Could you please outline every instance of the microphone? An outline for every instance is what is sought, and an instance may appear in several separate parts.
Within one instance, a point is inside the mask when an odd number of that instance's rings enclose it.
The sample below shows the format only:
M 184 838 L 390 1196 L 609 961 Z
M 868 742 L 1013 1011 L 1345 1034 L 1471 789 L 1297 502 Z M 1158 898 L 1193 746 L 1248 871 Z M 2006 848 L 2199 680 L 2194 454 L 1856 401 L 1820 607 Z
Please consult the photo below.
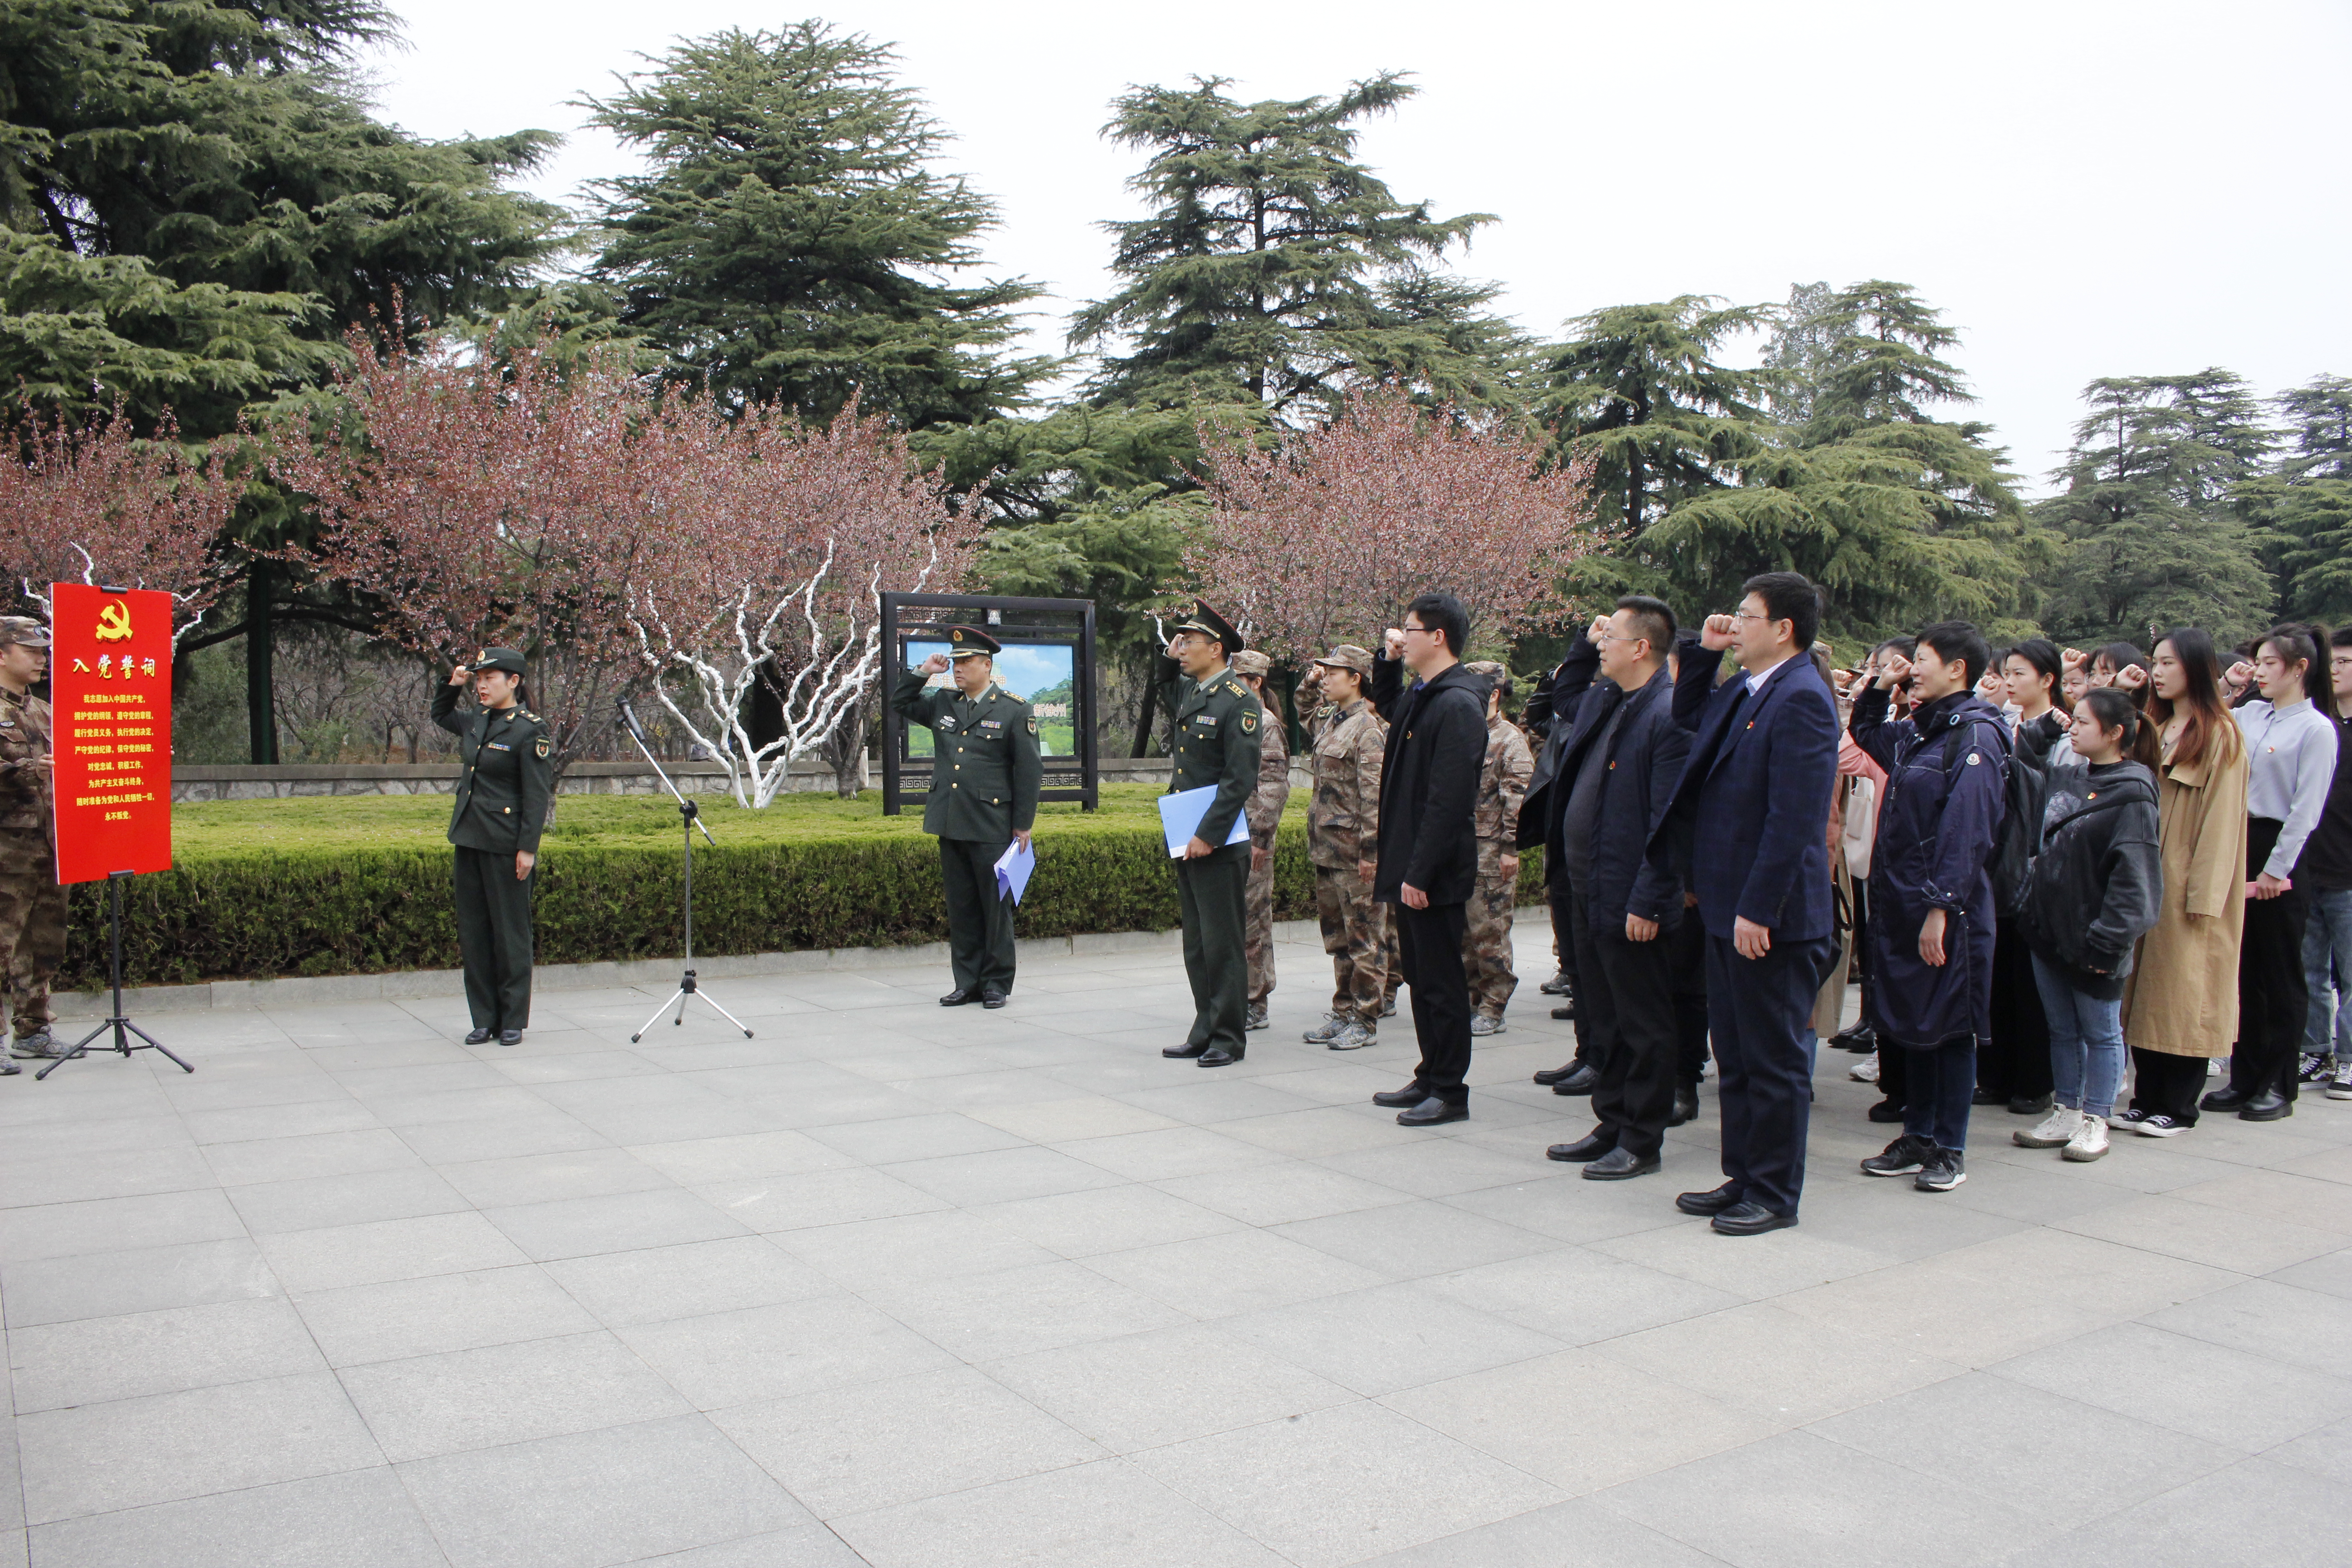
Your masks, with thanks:
M 643 731 L 628 700 L 621 699 L 617 704 L 622 726 L 640 743 L 646 743 Z

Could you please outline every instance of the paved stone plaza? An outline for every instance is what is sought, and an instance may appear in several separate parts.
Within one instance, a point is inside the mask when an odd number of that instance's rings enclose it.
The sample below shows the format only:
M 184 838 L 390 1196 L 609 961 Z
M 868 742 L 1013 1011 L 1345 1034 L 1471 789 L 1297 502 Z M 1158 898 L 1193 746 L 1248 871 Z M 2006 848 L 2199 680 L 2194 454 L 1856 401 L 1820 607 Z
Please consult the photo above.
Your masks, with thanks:
M 1675 1191 L 1715 1184 L 1716 1102 L 1670 1137 L 1665 1174 L 1603 1185 L 1541 1158 L 1544 1143 L 1586 1131 L 1583 1108 L 1528 1082 L 1569 1049 L 1529 981 L 1503 1037 L 1480 1043 L 1470 1123 L 1410 1133 L 1366 1102 L 1411 1062 L 1409 1019 L 1354 1056 L 1299 1044 L 1328 988 L 1320 951 L 1289 943 L 1274 1018 L 1242 1067 L 1212 1073 L 1159 1058 L 1190 1013 L 1173 949 L 1028 960 L 1008 1010 L 941 1012 L 938 968 L 883 967 L 713 983 L 756 1039 L 698 1015 L 633 1048 L 626 1037 L 665 989 L 543 992 L 524 1047 L 467 1048 L 457 1001 L 155 1016 L 147 1022 L 201 1070 L 110 1057 L 0 1082 L 0 1260 L 16 1437 L 0 1561 L 49 1568 L 575 1568 L 654 1561 L 677 1568 L 1240 1568 L 1244 1565 L 1530 1568 L 2032 1563 L 2341 1563 L 2352 1516 L 2352 1106 L 2312 1099 L 2280 1126 L 2216 1120 L 2168 1144 L 2128 1137 L 2092 1167 L 2007 1146 L 2016 1118 L 1981 1114 L 1967 1185 L 1941 1197 L 1861 1177 L 1853 1163 L 1885 1141 L 1838 1052 L 1824 1056 L 1801 1229 L 1733 1241 L 1672 1210 Z M 1529 931 L 1521 973 L 1549 969 Z

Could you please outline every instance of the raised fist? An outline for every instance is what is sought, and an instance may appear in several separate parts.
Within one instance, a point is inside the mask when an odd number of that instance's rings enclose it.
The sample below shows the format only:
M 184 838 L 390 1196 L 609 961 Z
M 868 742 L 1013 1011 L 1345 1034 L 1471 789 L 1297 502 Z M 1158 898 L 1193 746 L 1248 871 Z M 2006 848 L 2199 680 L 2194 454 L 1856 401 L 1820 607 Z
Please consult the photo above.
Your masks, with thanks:
M 1385 630 L 1383 636 L 1385 656 L 1391 660 L 1402 659 L 1404 649 L 1404 634 L 1401 628 L 1390 627 Z
M 2116 672 L 2114 682 L 2115 686 L 2126 689 L 2137 689 L 2147 685 L 2148 679 L 2148 671 L 2138 665 L 2127 665 Z
M 1588 640 L 1597 647 L 1610 632 L 1611 617 L 1607 616 L 1596 616 L 1586 634 Z
M 1703 625 L 1700 640 L 1703 647 L 1714 651 L 1724 651 L 1731 647 L 1736 626 L 1735 618 L 1727 613 L 1708 616 Z
M 2064 670 L 2072 671 L 2087 668 L 2089 657 L 2080 649 L 2069 647 L 2062 651 L 2062 666 Z

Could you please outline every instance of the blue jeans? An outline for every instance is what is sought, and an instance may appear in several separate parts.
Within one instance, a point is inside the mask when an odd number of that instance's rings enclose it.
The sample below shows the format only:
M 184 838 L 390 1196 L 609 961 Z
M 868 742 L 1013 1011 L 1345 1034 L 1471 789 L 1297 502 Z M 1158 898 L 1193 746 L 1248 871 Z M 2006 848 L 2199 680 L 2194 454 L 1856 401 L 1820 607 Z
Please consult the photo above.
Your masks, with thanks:
M 2302 954 L 2310 991 L 2305 1051 L 2352 1059 L 2352 889 L 2314 889 Z M 2333 1017 L 2331 1047 L 2331 997 Z
M 2126 1061 L 2126 1050 L 2120 1026 L 2121 1000 L 2102 1000 L 2077 989 L 2058 967 L 2036 952 L 2032 962 L 2050 1029 L 2052 1067 L 2056 1104 L 2105 1119 L 2111 1118 Z
M 1970 1109 L 1976 1084 L 1976 1047 L 1971 1038 L 1929 1049 L 1905 1051 L 1907 1073 L 1904 1126 L 1906 1134 L 1927 1139 L 1941 1150 L 1964 1151 Z

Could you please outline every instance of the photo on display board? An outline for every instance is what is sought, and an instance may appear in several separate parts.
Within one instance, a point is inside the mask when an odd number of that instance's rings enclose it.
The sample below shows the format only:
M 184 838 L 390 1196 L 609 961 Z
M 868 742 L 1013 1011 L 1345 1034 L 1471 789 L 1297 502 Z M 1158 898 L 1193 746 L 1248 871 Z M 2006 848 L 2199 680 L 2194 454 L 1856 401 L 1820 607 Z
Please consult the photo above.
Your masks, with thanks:
M 1041 753 L 1049 757 L 1076 755 L 1076 648 L 1073 645 L 1007 643 L 994 659 L 995 680 L 1005 691 L 1030 703 L 1036 721 Z M 912 760 L 935 756 L 933 732 L 921 725 L 906 725 L 906 755 Z M 929 656 L 951 652 L 948 642 L 908 639 L 904 646 L 905 668 L 919 668 Z M 952 687 L 951 675 L 943 671 L 927 684 L 944 690 Z

